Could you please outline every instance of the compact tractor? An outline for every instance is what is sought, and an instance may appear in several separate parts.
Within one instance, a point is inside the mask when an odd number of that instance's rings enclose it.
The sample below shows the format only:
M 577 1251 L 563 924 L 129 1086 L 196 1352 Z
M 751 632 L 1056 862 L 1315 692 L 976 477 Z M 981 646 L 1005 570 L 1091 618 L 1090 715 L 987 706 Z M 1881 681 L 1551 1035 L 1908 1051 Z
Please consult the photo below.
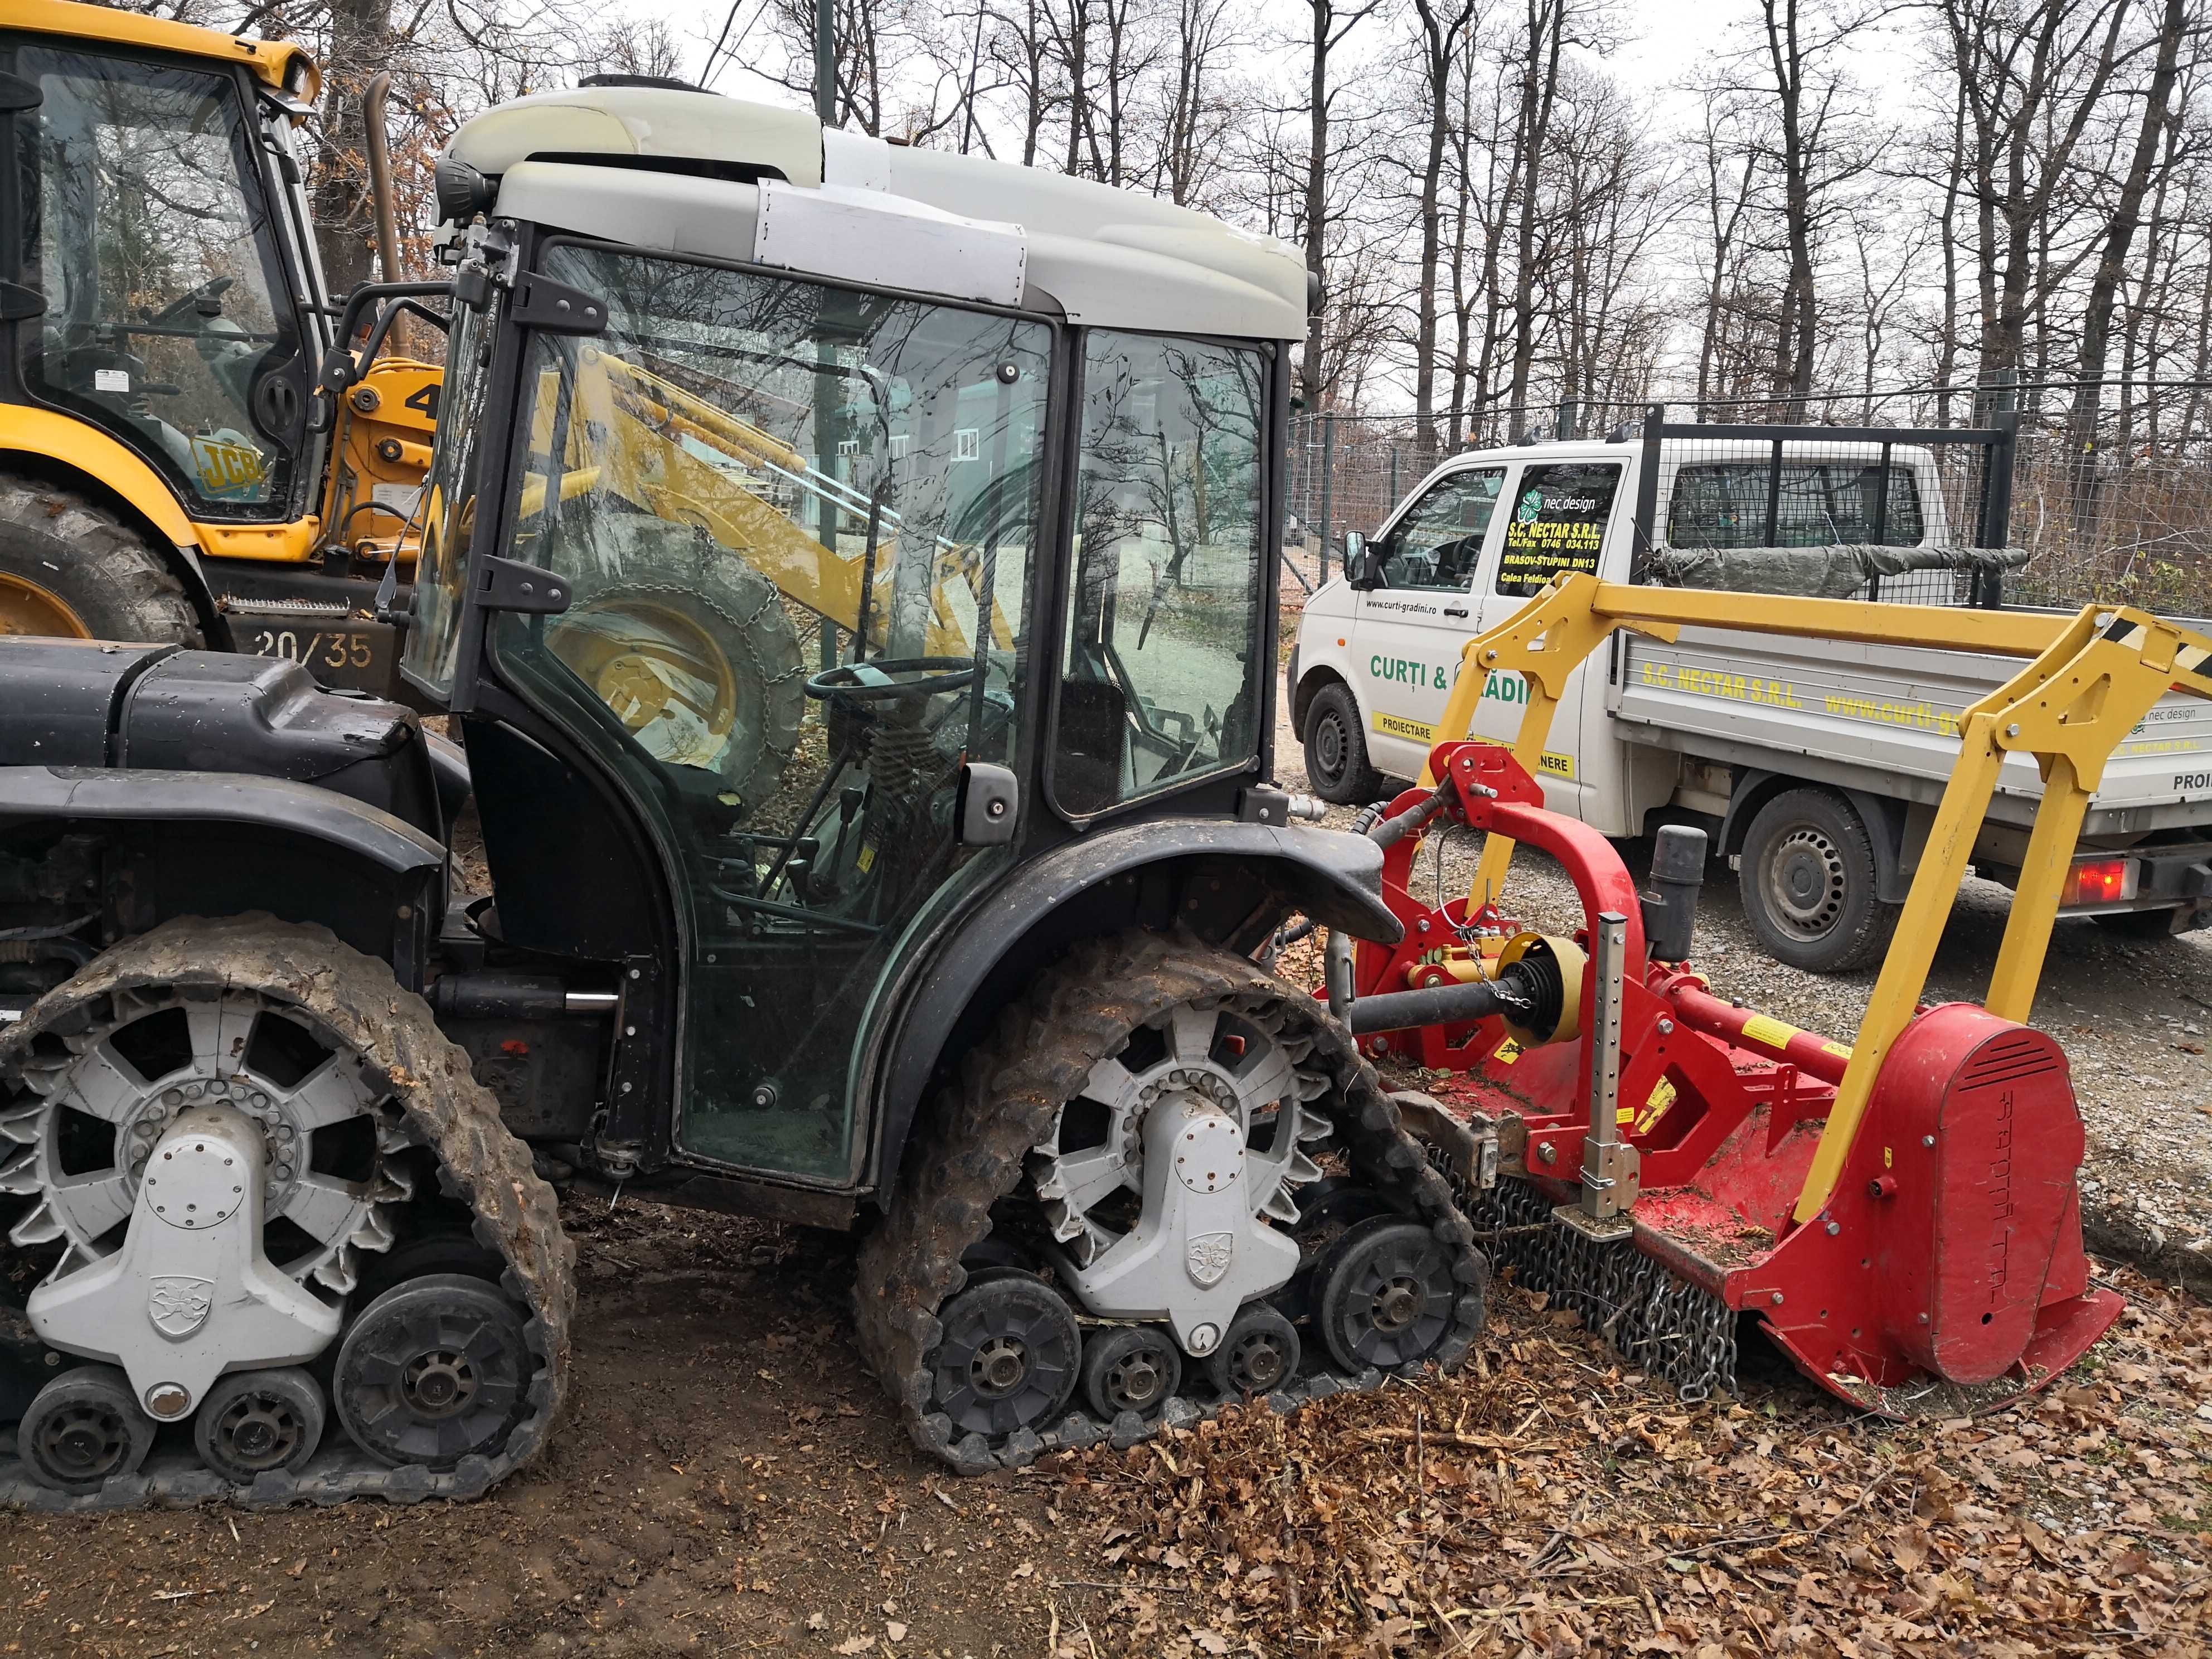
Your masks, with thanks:
M 465 125 L 437 168 L 448 281 L 357 289 L 302 416 L 313 428 L 362 388 L 398 307 L 447 332 L 436 440 L 416 517 L 420 580 L 387 592 L 410 694 L 465 734 L 489 890 L 459 887 L 436 767 L 409 707 L 319 686 L 299 663 L 151 645 L 0 641 L 0 1418 L 19 1425 L 0 1502 L 45 1509 L 477 1494 L 543 1446 L 567 1386 L 576 1292 L 551 1182 L 858 1232 L 858 1339 L 921 1447 L 963 1472 L 1189 1422 L 1232 1399 L 1296 1402 L 1464 1356 L 1483 1321 L 1488 1267 L 1449 1187 L 1327 1008 L 1255 963 L 1294 912 L 1369 939 L 1396 937 L 1372 840 L 1291 824 L 1298 804 L 1269 784 L 1289 361 L 1310 298 L 1297 252 L 1164 203 L 1078 180 L 825 131 L 812 118 L 687 89 L 605 86 L 519 100 Z
M 1434 746 L 1424 784 L 1369 811 L 1400 939 L 1331 939 L 1325 990 L 1367 1054 L 1430 1067 L 1437 1100 L 1401 1103 L 1449 1155 L 1457 1189 L 1493 1254 L 1693 1401 L 1735 1387 L 1739 1322 L 1752 1316 L 1807 1376 L 1860 1409 L 1891 1416 L 1979 1413 L 2045 1384 L 2105 1334 L 2122 1309 L 2118 1294 L 2090 1287 L 2075 1181 L 2085 1138 L 2060 1046 L 2027 1023 L 2084 811 L 2108 757 L 2168 690 L 2212 697 L 2212 641 L 2138 611 L 2094 605 L 2073 617 L 1631 587 L 1565 576 L 1498 626 L 1470 641 L 1439 731 L 1465 732 L 1491 674 L 1520 675 L 1528 708 L 1514 744 L 1448 740 Z M 1859 1031 L 1848 1047 L 1715 995 L 1690 963 L 1705 832 L 1681 824 L 1657 831 L 1648 890 L 1639 893 L 1613 844 L 1577 819 L 1547 810 L 1534 772 L 1569 673 L 1626 628 L 1670 641 L 1688 627 L 1996 653 L 2029 659 L 2014 678 L 1960 714 L 1961 748 Z M 1928 971 L 2000 772 L 2038 765 L 2046 784 L 1985 1004 L 1919 1005 Z M 1504 903 L 1504 880 L 1518 842 L 1548 852 L 1573 881 L 1584 915 L 1570 936 L 1529 929 Z M 1424 838 L 1457 826 L 1486 837 L 1468 895 L 1431 907 L 1412 891 Z

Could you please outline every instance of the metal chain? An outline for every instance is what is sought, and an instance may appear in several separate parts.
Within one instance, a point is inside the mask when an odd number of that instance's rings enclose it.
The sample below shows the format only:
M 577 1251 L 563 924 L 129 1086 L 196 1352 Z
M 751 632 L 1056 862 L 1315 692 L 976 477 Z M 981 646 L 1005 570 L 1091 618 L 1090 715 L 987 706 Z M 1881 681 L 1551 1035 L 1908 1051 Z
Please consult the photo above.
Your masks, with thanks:
M 1513 1266 L 1518 1282 L 1577 1313 L 1629 1362 L 1674 1384 L 1679 1399 L 1691 1404 L 1737 1391 L 1736 1316 L 1725 1303 L 1703 1286 L 1679 1279 L 1657 1259 L 1636 1249 L 1632 1243 L 1600 1243 L 1553 1218 L 1551 1201 L 1530 1182 L 1508 1177 L 1488 1190 L 1472 1189 L 1431 1148 L 1431 1156 L 1452 1182 L 1455 1196 L 1497 1267 Z

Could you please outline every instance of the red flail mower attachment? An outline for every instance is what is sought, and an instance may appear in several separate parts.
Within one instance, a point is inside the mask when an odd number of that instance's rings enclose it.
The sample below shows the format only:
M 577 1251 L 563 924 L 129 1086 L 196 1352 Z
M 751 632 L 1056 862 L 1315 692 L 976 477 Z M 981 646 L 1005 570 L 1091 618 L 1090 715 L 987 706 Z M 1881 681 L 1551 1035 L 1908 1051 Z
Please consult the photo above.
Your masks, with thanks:
M 1384 892 L 1407 927 L 1400 945 L 1332 945 L 1330 996 L 1371 1056 L 1393 1055 L 1449 1073 L 1431 1123 L 1498 1260 L 1606 1333 L 1626 1356 L 1696 1398 L 1733 1386 L 1737 1316 L 1752 1313 L 1805 1374 L 1857 1407 L 1891 1416 L 1979 1413 L 2043 1385 L 2094 1343 L 2119 1315 L 2119 1297 L 2088 1287 L 2075 1184 L 2085 1140 L 2063 1052 L 2048 1036 L 1963 1002 L 1920 1009 L 1888 1050 L 1855 1128 L 1829 1123 L 1852 1049 L 1714 996 L 1686 959 L 1705 839 L 1698 830 L 1662 831 L 1650 894 L 1640 896 L 1612 844 L 1586 825 L 1543 809 L 1540 790 L 1506 749 L 1470 743 L 1439 744 L 1431 763 L 1440 786 L 1401 795 L 1370 833 L 1385 845 Z M 1496 905 L 1425 907 L 1407 890 L 1423 833 L 1439 819 L 1541 848 L 1573 878 L 1585 915 L 1573 938 L 1544 937 L 1507 919 Z

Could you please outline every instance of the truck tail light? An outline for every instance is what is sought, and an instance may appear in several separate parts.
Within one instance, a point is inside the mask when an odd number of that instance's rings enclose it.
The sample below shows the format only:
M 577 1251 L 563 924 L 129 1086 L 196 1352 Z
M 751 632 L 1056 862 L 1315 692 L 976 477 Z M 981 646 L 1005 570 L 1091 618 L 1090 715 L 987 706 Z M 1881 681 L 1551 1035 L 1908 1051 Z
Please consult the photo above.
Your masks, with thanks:
M 2115 903 L 2134 899 L 2137 891 L 2135 860 L 2124 856 L 2100 856 L 2073 862 L 2061 896 L 2062 907 Z

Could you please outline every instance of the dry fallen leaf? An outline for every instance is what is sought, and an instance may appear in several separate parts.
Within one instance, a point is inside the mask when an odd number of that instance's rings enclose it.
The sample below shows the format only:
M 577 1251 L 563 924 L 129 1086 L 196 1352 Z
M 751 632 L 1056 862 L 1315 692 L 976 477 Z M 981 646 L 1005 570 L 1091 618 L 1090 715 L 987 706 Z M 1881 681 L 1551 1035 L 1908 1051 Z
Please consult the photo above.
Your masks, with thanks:
M 905 1640 L 908 1627 L 905 1623 L 896 1620 L 887 1621 L 886 1629 L 888 1641 L 895 1644 Z
M 877 1646 L 877 1638 L 872 1635 L 857 1635 L 836 1645 L 832 1650 L 836 1655 L 848 1656 L 860 1655 L 872 1651 Z

